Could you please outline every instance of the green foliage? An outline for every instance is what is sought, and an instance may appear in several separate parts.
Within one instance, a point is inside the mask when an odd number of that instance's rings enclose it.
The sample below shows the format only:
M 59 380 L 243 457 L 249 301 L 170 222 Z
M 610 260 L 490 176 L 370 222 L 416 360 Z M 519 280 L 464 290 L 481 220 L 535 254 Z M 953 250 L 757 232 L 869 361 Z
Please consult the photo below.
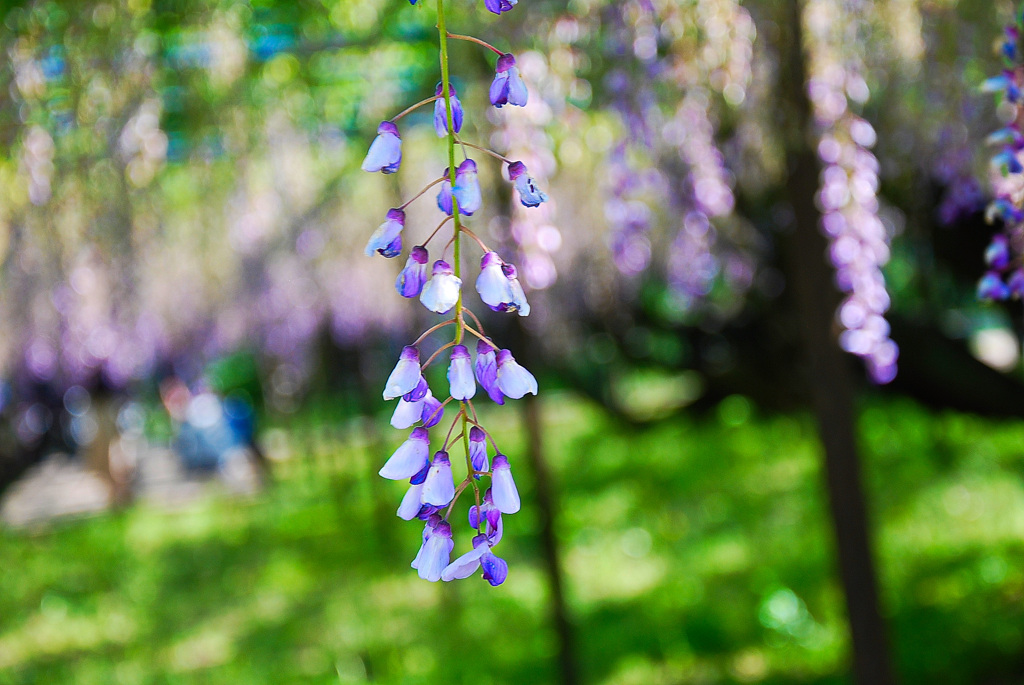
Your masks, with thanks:
M 402 487 L 373 478 L 385 445 L 371 423 L 344 420 L 327 406 L 290 423 L 291 432 L 272 427 L 263 434 L 268 453 L 278 458 L 276 487 L 249 502 L 214 495 L 175 511 L 149 504 L 35 533 L 0 533 L 0 568 L 5 569 L 0 604 L 0 684 L 357 683 L 554 683 L 555 637 L 548 626 L 535 506 L 508 520 L 510 579 L 498 590 L 474 580 L 442 586 L 421 582 L 408 567 L 420 532 L 390 517 Z M 676 420 L 637 432 L 615 424 L 593 407 L 550 394 L 545 400 L 548 456 L 563 491 L 558 528 L 586 682 L 645 685 L 686 682 L 844 683 L 846 631 L 812 425 L 805 417 L 761 416 L 743 397 L 733 396 L 707 417 Z M 1024 612 L 1018 599 L 1024 586 L 1023 428 L 952 413 L 934 414 L 906 402 L 876 402 L 864 408 L 862 436 L 879 540 L 882 581 L 905 682 L 972 683 L 1013 673 L 1024 646 Z M 532 497 L 532 477 L 521 457 L 516 471 L 526 501 Z M 516 455 L 523 449 L 515 426 L 498 440 Z

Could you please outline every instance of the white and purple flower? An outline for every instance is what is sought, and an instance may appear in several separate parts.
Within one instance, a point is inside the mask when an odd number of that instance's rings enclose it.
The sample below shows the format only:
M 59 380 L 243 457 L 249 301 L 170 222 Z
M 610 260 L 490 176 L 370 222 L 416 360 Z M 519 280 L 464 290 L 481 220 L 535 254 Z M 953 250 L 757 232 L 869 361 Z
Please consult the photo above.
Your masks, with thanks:
M 451 562 L 442 572 L 441 579 L 445 581 L 468 578 L 479 569 L 483 568 L 483 578 L 493 586 L 501 585 L 506 579 L 508 574 L 508 566 L 506 562 L 491 551 L 491 545 L 484 535 L 474 536 L 474 549 Z
M 489 465 L 486 444 L 486 435 L 484 431 L 477 426 L 473 426 L 470 430 L 469 441 L 469 448 L 471 464 L 474 471 L 482 473 L 489 471 Z M 479 480 L 479 475 L 474 476 Z
M 519 194 L 521 203 L 526 207 L 530 208 L 535 207 L 548 200 L 548 195 L 537 187 L 535 179 L 528 174 L 526 166 L 520 161 L 516 161 L 509 164 L 508 170 L 509 178 L 514 184 Z
M 523 288 L 518 278 L 516 267 L 511 264 L 503 264 L 502 269 L 503 273 L 508 280 L 512 295 L 511 301 L 505 306 L 505 311 L 516 312 L 521 316 L 528 316 L 530 313 L 530 306 L 528 302 Z
M 447 372 L 450 388 L 450 395 L 456 400 L 463 401 L 472 399 L 476 391 L 476 383 L 474 378 L 473 367 L 468 349 L 462 344 L 453 346 L 450 356 L 450 364 Z
M 467 158 L 457 167 L 455 183 L 451 191 L 458 203 L 459 212 L 467 216 L 472 216 L 482 206 L 482 198 L 475 161 Z
M 414 246 L 405 266 L 396 279 L 396 289 L 401 296 L 411 298 L 419 296 L 427 279 L 427 271 L 428 253 L 424 246 Z
M 443 260 L 438 260 L 433 264 L 432 277 L 423 287 L 420 297 L 420 301 L 427 309 L 440 314 L 446 313 L 452 309 L 458 301 L 462 283 L 461 279 L 455 276 L 451 265 Z
M 449 178 L 450 176 L 448 167 L 444 172 L 443 177 L 437 197 L 437 205 L 439 209 L 448 216 L 452 216 L 453 212 L 453 201 L 452 186 Z
M 388 400 L 394 399 L 415 391 L 422 384 L 426 384 L 422 376 L 418 349 L 413 346 L 407 346 L 403 348 L 398 362 L 387 380 L 383 394 L 383 399 Z M 420 399 L 422 395 L 411 399 Z
M 526 106 L 528 99 L 528 91 L 519 73 L 514 56 L 507 53 L 500 56 L 497 61 L 495 78 L 492 82 L 489 93 L 491 102 L 495 107 L 500 108 L 507 104 L 518 106 Z
M 504 405 L 504 396 L 498 385 L 497 376 L 496 348 L 490 343 L 480 340 L 477 344 L 477 355 L 474 369 L 477 380 L 482 388 L 487 392 L 489 397 L 497 404 Z
M 402 242 L 401 233 L 404 227 L 405 219 L 405 213 L 402 209 L 392 208 L 387 213 L 385 222 L 381 224 L 371 236 L 365 248 L 365 255 L 370 256 L 376 253 L 388 258 L 398 257 L 402 250 Z
M 497 15 L 499 15 L 504 12 L 510 11 L 518 2 L 518 0 L 484 0 L 485 7 L 491 12 Z
M 481 260 L 481 271 L 476 281 L 476 289 L 483 302 L 494 311 L 505 311 L 514 302 L 514 295 L 510 281 L 502 269 L 503 262 L 496 252 L 491 251 L 484 254 Z
M 378 128 L 377 135 L 370 147 L 361 167 L 363 171 L 374 172 L 378 171 L 388 174 L 394 173 L 399 169 L 402 157 L 401 138 L 397 127 L 392 121 L 382 121 Z
M 436 582 L 441 579 L 443 571 L 449 564 L 450 555 L 454 545 L 450 524 L 435 514 L 428 519 L 423 536 L 423 542 L 419 552 L 411 565 L 417 569 L 420 577 L 431 582 Z
M 526 369 L 517 363 L 509 350 L 503 349 L 498 351 L 496 358 L 497 372 L 496 372 L 498 388 L 504 396 L 513 399 L 519 399 L 528 394 L 536 395 L 538 390 L 537 382 L 534 376 Z
M 445 138 L 448 134 L 447 109 L 445 99 L 442 95 L 443 89 L 443 83 L 439 82 L 436 87 L 435 95 L 438 99 L 434 102 L 434 125 L 438 138 Z M 454 132 L 459 133 L 462 127 L 464 115 L 463 109 L 454 86 L 449 82 L 449 90 Z
M 429 456 L 429 434 L 425 428 L 419 427 L 413 430 L 409 437 L 393 454 L 380 470 L 378 475 L 391 480 L 402 480 L 411 478 L 421 471 L 428 462 Z
M 422 503 L 441 507 L 449 504 L 454 497 L 455 493 L 454 483 L 449 456 L 445 451 L 438 451 L 434 456 L 424 482 L 422 492 Z
M 492 485 L 491 489 L 494 506 L 503 514 L 513 514 L 519 511 L 521 505 L 519 493 L 511 473 L 510 465 L 506 457 L 500 453 L 495 455 L 492 468 Z

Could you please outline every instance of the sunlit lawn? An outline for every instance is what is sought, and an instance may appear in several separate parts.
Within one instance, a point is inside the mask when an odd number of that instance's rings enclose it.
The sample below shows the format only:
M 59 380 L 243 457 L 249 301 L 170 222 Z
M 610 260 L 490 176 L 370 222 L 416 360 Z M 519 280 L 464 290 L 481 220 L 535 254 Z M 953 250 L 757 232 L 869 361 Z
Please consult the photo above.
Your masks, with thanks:
M 524 512 L 507 519 L 503 551 L 512 568 L 507 584 L 495 590 L 477 578 L 449 585 L 425 583 L 409 567 L 422 527 L 393 517 L 403 486 L 376 479 L 375 471 L 401 436 L 385 429 L 378 447 L 367 424 L 308 411 L 268 433 L 269 450 L 292 455 L 279 466 L 277 487 L 252 501 L 213 494 L 174 512 L 148 503 L 97 518 L 60 524 L 43 533 L 0 532 L 0 683 L 280 685 L 285 683 L 494 684 L 554 683 L 555 638 L 549 626 L 528 463 L 520 457 L 515 425 L 504 438 L 524 496 Z M 804 417 L 761 417 L 743 398 L 730 398 L 710 417 L 684 418 L 639 432 L 618 425 L 575 397 L 547 394 L 547 451 L 561 489 L 561 537 L 583 672 L 588 683 L 840 683 L 847 646 L 811 424 Z M 862 423 L 874 510 L 879 521 L 883 579 L 901 669 L 907 683 L 1011 682 L 1024 662 L 1024 426 L 952 414 L 932 415 L 910 403 L 886 401 L 867 406 Z M 468 546 L 468 536 L 456 526 L 457 552 Z

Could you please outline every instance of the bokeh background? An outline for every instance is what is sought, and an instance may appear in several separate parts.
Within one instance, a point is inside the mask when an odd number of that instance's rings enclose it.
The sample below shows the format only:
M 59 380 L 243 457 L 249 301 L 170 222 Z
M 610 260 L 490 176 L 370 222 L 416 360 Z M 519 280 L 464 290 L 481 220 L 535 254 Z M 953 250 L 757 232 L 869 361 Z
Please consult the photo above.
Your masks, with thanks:
M 491 315 L 484 322 L 540 379 L 541 396 L 486 411 L 515 465 L 524 511 L 505 520 L 506 584 L 423 582 L 409 567 L 422 531 L 393 516 L 403 488 L 375 474 L 402 438 L 379 391 L 401 347 L 436 319 L 392 289 L 401 260 L 364 257 L 363 245 L 386 211 L 436 177 L 446 161 L 426 108 L 402 120 L 405 162 L 395 177 L 358 171 L 378 123 L 431 93 L 439 77 L 434 3 L 399 0 L 124 0 L 65 2 L 4 3 L 0 24 L 0 684 L 472 683 L 476 684 L 881 683 L 983 683 L 1024 683 L 1024 385 L 1020 303 L 984 304 L 974 297 L 992 227 L 984 219 L 991 174 L 984 137 L 1007 115 L 977 84 L 1000 69 L 998 39 L 1015 6 L 988 0 L 526 0 L 498 19 L 475 0 L 449 0 L 449 26 L 514 52 L 531 92 L 527 108 L 488 108 L 493 59 L 474 44 L 452 44 L 452 74 L 467 113 L 463 136 L 525 162 L 552 199 L 534 211 L 518 206 L 497 165 L 479 159 L 486 204 L 470 225 L 518 266 L 534 309 L 529 319 Z M 410 208 L 407 236 L 426 236 L 440 218 L 429 195 Z M 852 641 L 851 625 L 874 635 Z

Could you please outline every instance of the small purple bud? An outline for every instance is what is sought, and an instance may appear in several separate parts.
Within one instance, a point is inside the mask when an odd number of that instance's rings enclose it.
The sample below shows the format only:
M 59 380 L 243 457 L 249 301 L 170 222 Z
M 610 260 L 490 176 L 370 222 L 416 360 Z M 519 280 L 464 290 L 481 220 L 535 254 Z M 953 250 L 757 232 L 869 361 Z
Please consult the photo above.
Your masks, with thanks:
M 447 453 L 439 450 L 434 456 L 424 484 L 422 495 L 423 503 L 438 506 L 444 506 L 450 503 L 454 497 L 455 491 L 450 461 Z
M 415 388 L 409 392 L 403 395 L 403 399 L 408 402 L 417 402 L 423 400 L 430 391 L 429 386 L 425 378 L 421 375 Z
M 518 0 L 484 0 L 485 7 L 494 14 L 499 15 L 512 9 L 518 2 Z
M 456 171 L 456 181 L 451 191 L 458 203 L 459 212 L 467 216 L 472 216 L 482 206 L 482 198 L 475 161 L 467 158 L 459 166 Z
M 402 157 L 401 146 L 401 139 L 396 125 L 390 121 L 382 121 L 378 128 L 377 136 L 372 143 L 361 167 L 363 171 L 374 172 L 380 171 L 386 174 L 390 174 L 395 172 L 399 169 Z
M 413 430 L 409 437 L 392 455 L 379 472 L 382 477 L 393 480 L 402 480 L 411 478 L 417 474 L 429 460 L 429 435 L 426 429 L 419 427 Z
M 495 349 L 492 345 L 481 340 L 477 344 L 477 355 L 474 369 L 477 380 L 495 404 L 504 405 L 504 397 L 498 385 L 497 378 L 497 367 Z
M 442 138 L 448 136 L 447 115 L 447 108 L 445 100 L 442 96 L 443 88 L 443 83 L 438 82 L 436 89 L 435 94 L 439 99 L 435 100 L 434 107 L 434 126 L 438 137 Z M 462 127 L 464 114 L 460 100 L 457 96 L 455 87 L 449 82 L 449 90 L 452 113 L 453 124 L 455 133 L 459 133 Z
M 404 227 L 405 219 L 405 213 L 401 209 L 393 208 L 388 211 L 385 222 L 381 224 L 371 236 L 365 248 L 365 255 L 370 256 L 376 253 L 388 258 L 394 257 L 401 253 L 401 233 Z
M 476 384 L 473 374 L 473 366 L 468 349 L 463 345 L 455 345 L 452 349 L 450 356 L 450 363 L 447 374 L 450 386 L 450 395 L 456 400 L 463 401 L 472 399 L 476 391 Z
M 383 393 L 383 399 L 390 400 L 402 396 L 414 390 L 422 379 L 418 348 L 411 346 L 404 347 L 399 360 L 387 381 Z
M 495 507 L 503 514 L 514 514 L 520 510 L 520 498 L 511 472 L 509 463 L 506 457 L 499 453 L 494 457 L 492 469 L 492 496 Z
M 516 67 L 516 61 L 514 56 L 510 53 L 506 53 L 499 56 L 496 63 L 496 73 L 502 73 L 506 72 L 510 69 Z
M 1006 300 L 1010 295 L 1010 290 L 997 273 L 993 272 L 987 272 L 981 279 L 978 284 L 977 293 L 978 298 L 984 300 Z
M 414 561 L 420 577 L 431 582 L 435 582 L 441 579 L 442 572 L 448 566 L 451 552 L 454 546 L 451 528 L 447 522 L 442 521 L 437 523 L 429 537 L 424 541 L 419 554 Z
M 420 418 L 425 428 L 430 428 L 436 425 L 440 422 L 444 415 L 443 404 L 430 393 L 422 400 Z
M 483 430 L 476 426 L 473 426 L 470 431 L 469 440 L 469 448 L 472 466 L 475 471 L 481 472 L 485 472 L 489 470 L 488 458 L 486 444 L 486 435 Z M 479 474 L 475 477 L 479 480 Z
M 1006 269 L 1010 261 L 1009 244 L 1007 237 L 1002 234 L 996 234 L 987 248 L 984 254 L 985 263 L 992 268 L 998 270 Z
M 528 394 L 536 395 L 538 390 L 537 382 L 534 376 L 526 369 L 517 363 L 509 350 L 503 349 L 498 352 L 496 357 L 497 369 L 497 384 L 503 395 L 512 399 L 519 399 Z
M 401 296 L 411 298 L 419 296 L 427 279 L 427 273 L 428 251 L 422 246 L 414 246 L 405 266 L 396 279 L 396 289 Z
M 484 524 L 484 534 L 473 539 L 475 545 L 477 538 L 484 539 L 493 547 L 499 543 L 503 534 L 502 514 L 493 503 L 490 487 L 486 492 L 480 506 L 470 506 L 469 517 L 470 526 L 477 529 Z
M 421 303 L 428 309 L 437 313 L 443 314 L 451 310 L 457 303 L 462 283 L 461 279 L 455 276 L 452 268 L 446 261 L 439 260 L 434 263 L 432 277 L 424 286 L 420 296 Z
M 480 564 L 484 571 L 483 576 L 492 586 L 496 586 L 500 585 L 506 580 L 508 573 L 508 564 L 503 560 L 492 553 L 489 550 L 480 557 Z
M 1007 284 L 1012 296 L 1019 298 L 1024 297 L 1024 270 L 1018 268 L 1012 271 L 1009 277 Z

